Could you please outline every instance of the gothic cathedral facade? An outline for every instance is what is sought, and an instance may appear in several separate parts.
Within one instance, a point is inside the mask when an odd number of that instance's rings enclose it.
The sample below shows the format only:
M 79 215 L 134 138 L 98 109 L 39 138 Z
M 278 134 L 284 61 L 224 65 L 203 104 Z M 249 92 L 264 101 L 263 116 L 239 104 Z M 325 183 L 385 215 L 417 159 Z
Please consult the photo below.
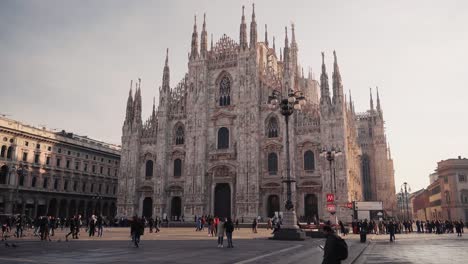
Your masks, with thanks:
M 274 38 L 270 46 L 266 25 L 264 42 L 258 40 L 255 13 L 253 9 L 250 25 L 250 35 L 248 39 L 246 19 L 242 8 L 239 43 L 225 35 L 209 48 L 206 24 L 204 19 L 199 41 L 196 20 L 194 25 L 187 74 L 175 87 L 170 87 L 170 68 L 167 54 L 163 73 L 162 84 L 159 89 L 159 103 L 146 121 L 142 122 L 140 82 L 136 83 L 134 95 L 131 84 L 122 132 L 122 147 L 118 194 L 117 213 L 119 217 L 144 216 L 166 216 L 170 219 L 190 218 L 207 214 L 249 219 L 259 216 L 270 217 L 283 210 L 286 199 L 286 187 L 283 181 L 286 175 L 285 120 L 278 109 L 271 108 L 267 100 L 274 90 L 286 95 L 291 91 L 302 91 L 307 101 L 301 111 L 296 111 L 290 120 L 289 133 L 291 159 L 291 175 L 295 182 L 293 186 L 293 200 L 297 215 L 303 219 L 329 219 L 325 195 L 331 191 L 331 169 L 335 174 L 337 214 L 340 219 L 350 221 L 352 213 L 343 206 L 350 201 L 382 200 L 387 212 L 391 213 L 396 205 L 393 164 L 386 141 L 382 109 L 378 95 L 376 110 L 371 99 L 371 109 L 361 114 L 355 113 L 351 96 L 345 97 L 336 53 L 334 57 L 331 92 L 323 54 L 320 81 L 315 80 L 310 72 L 305 77 L 298 62 L 298 49 L 293 24 L 289 41 L 287 27 L 283 49 L 277 53 Z M 331 165 L 323 155 L 323 149 L 338 148 L 341 153 Z

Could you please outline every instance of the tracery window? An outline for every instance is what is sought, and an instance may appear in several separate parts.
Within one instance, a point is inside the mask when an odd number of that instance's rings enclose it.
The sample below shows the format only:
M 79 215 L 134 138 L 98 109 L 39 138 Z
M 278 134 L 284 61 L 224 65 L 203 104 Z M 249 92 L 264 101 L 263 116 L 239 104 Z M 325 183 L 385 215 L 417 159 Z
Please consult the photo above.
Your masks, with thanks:
M 274 117 L 273 117 L 269 119 L 267 126 L 267 132 L 268 138 L 274 138 L 278 137 L 279 131 L 278 120 Z
M 276 153 L 269 153 L 268 156 L 268 171 L 269 175 L 276 175 L 278 171 L 278 157 Z
M 174 162 L 174 177 L 180 177 L 182 174 L 182 163 L 181 159 L 175 159 Z
M 309 171 L 313 171 L 315 168 L 315 164 L 314 155 L 313 151 L 309 150 L 304 153 L 304 170 Z
M 0 157 L 4 158 L 6 153 L 6 147 L 4 144 L 1 148 L 1 150 Z
M 231 81 L 228 76 L 224 76 L 221 80 L 219 84 L 219 93 L 220 91 L 219 98 L 219 105 L 222 106 L 226 106 L 230 105 L 230 95 L 231 85 Z
M 148 180 L 152 178 L 153 174 L 153 161 L 151 160 L 147 160 L 146 162 L 145 179 Z
M 225 127 L 223 127 L 218 130 L 218 149 L 225 149 L 229 148 L 229 130 Z
M 184 144 L 184 128 L 180 125 L 179 125 L 176 130 L 175 135 L 175 141 L 176 145 L 180 145 Z

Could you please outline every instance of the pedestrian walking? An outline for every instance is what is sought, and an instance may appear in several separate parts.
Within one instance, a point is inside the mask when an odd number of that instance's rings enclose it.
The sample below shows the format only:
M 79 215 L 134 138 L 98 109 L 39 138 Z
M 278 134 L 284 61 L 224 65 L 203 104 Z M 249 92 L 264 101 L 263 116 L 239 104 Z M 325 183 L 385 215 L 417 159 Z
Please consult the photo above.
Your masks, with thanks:
M 228 243 L 228 248 L 233 248 L 232 236 L 234 229 L 234 225 L 230 217 L 228 217 L 226 223 L 225 221 L 224 228 L 225 230 Z
M 253 233 L 257 233 L 257 220 L 255 217 L 252 224 L 252 231 Z
M 223 240 L 225 231 L 224 224 L 224 220 L 222 217 L 218 225 L 217 230 L 218 243 L 218 247 L 223 247 Z
M 348 255 L 348 248 L 346 242 L 342 238 L 338 237 L 330 226 L 327 225 L 323 227 L 323 232 L 326 237 L 326 241 L 324 249 L 323 247 L 324 253 L 322 264 L 340 264 L 342 260 L 346 259 Z
M 142 236 L 144 232 L 144 225 L 142 221 L 136 216 L 134 216 L 131 225 L 131 232 L 132 240 L 136 248 L 140 247 L 139 246 L 141 234 Z
M 98 232 L 98 237 L 102 237 L 103 233 L 103 227 L 104 221 L 102 216 L 100 215 L 97 217 L 96 224 Z
M 390 242 L 393 242 L 395 239 L 395 223 L 394 225 L 393 221 L 390 221 L 387 227 L 387 231 L 389 232 L 390 236 Z

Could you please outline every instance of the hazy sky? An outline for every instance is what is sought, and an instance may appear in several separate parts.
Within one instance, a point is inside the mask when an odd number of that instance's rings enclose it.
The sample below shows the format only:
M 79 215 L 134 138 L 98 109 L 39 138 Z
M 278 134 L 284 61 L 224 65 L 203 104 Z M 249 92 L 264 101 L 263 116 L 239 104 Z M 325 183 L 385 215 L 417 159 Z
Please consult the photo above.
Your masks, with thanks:
M 198 15 L 198 25 L 200 31 L 203 12 L 207 13 L 207 30 L 216 40 L 225 33 L 238 41 L 241 7 L 244 3 L 249 24 L 252 1 L 49 1 L 0 0 L 0 113 L 31 124 L 63 129 L 102 140 L 119 144 L 130 80 L 142 77 L 143 111 L 144 119 L 150 114 L 153 96 L 157 96 L 157 89 L 161 82 L 166 47 L 170 47 L 171 85 L 175 85 L 187 71 L 187 55 L 189 51 L 194 14 Z M 336 49 L 346 93 L 351 88 L 358 113 L 369 108 L 369 87 L 379 87 L 389 141 L 395 165 L 397 190 L 403 181 L 408 181 L 414 191 L 428 185 L 428 174 L 435 169 L 438 160 L 468 155 L 468 106 L 468 1 L 374 1 L 285 1 L 255 0 L 259 39 L 263 40 L 265 22 L 268 26 L 270 40 L 275 35 L 277 51 L 284 43 L 284 26 L 295 22 L 300 62 L 305 67 L 311 67 L 318 79 L 320 73 L 321 51 L 325 51 L 330 76 L 332 65 L 332 51 Z

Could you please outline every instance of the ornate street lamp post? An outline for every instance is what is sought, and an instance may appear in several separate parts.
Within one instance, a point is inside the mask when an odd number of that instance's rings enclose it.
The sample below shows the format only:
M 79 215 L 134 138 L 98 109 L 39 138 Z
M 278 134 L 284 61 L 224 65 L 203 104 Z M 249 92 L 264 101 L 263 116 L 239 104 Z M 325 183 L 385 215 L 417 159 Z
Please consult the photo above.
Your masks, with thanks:
M 410 220 L 409 209 L 409 204 L 408 195 L 410 191 L 411 193 L 411 188 L 407 182 L 404 182 L 401 187 L 401 192 L 403 196 L 404 202 L 406 206 L 405 210 L 406 212 L 406 218 L 408 222 Z
M 334 199 L 337 200 L 336 187 L 336 178 L 335 163 L 335 159 L 336 157 L 341 155 L 341 151 L 340 150 L 333 147 L 329 148 L 331 149 L 323 148 L 320 155 L 325 157 L 328 162 L 329 162 L 330 174 L 330 190 L 333 195 L 334 195 Z M 335 217 L 335 224 L 338 224 L 338 220 L 336 214 Z M 336 213 L 336 211 L 334 212 L 330 212 L 332 215 Z M 336 209 L 336 203 L 334 200 L 333 203 L 335 203 L 335 211 Z
M 17 180 L 15 182 L 16 187 L 15 190 L 14 201 L 12 210 L 12 214 L 15 214 L 16 212 L 17 202 L 19 194 L 19 183 L 21 178 L 24 174 L 24 173 L 27 168 L 21 164 L 18 167 L 18 169 L 14 164 L 12 167 L 12 171 L 14 171 L 17 176 Z
M 295 182 L 295 180 L 291 179 L 290 159 L 289 140 L 289 117 L 293 114 L 295 110 L 301 110 L 301 108 L 306 102 L 305 98 L 300 91 L 292 91 L 291 89 L 285 98 L 278 90 L 274 90 L 271 96 L 269 96 L 269 102 L 271 109 L 276 109 L 279 105 L 280 113 L 285 117 L 286 131 L 286 165 L 287 177 L 282 181 L 286 183 L 287 193 L 287 199 L 285 205 L 285 211 L 283 214 L 283 218 L 282 225 L 279 231 L 275 232 L 273 239 L 282 240 L 305 240 L 305 234 L 297 225 L 297 219 L 292 200 L 292 189 L 291 184 Z
M 101 200 L 104 198 L 100 195 L 101 194 L 96 192 L 94 196 L 92 196 L 92 199 L 96 201 L 95 203 L 95 207 L 92 214 L 97 215 L 97 213 L 98 213 L 96 209 L 99 202 L 99 206 L 101 207 Z M 100 209 L 99 214 L 102 214 L 101 209 L 102 211 L 102 208 L 98 208 Z

